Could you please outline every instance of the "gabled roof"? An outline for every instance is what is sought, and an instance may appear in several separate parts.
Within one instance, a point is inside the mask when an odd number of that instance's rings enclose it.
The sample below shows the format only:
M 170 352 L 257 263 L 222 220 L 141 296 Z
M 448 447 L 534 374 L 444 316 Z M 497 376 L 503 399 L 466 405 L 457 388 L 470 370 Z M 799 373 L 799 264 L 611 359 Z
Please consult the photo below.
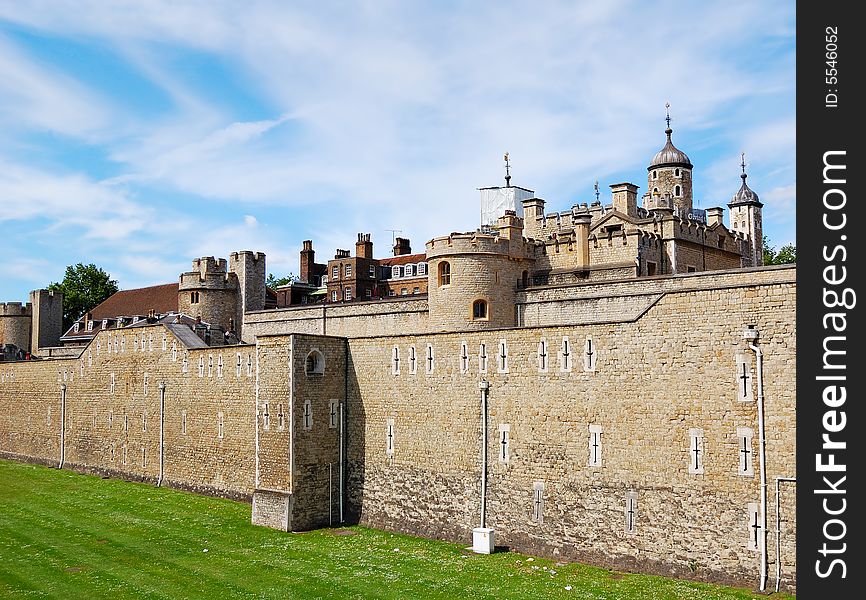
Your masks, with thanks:
M 405 264 L 425 262 L 427 261 L 426 253 L 420 253 L 414 254 L 401 255 L 380 259 L 379 260 L 380 265 L 385 266 L 405 265 Z
M 147 287 L 119 291 L 91 310 L 93 320 L 111 319 L 120 316 L 144 316 L 149 314 L 152 309 L 157 314 L 177 313 L 178 309 L 178 282 Z

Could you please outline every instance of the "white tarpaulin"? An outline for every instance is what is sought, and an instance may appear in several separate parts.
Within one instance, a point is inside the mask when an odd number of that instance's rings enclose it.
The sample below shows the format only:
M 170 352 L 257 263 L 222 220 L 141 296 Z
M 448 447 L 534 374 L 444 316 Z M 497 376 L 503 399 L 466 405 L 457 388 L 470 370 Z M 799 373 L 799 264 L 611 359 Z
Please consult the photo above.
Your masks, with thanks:
M 515 186 L 510 187 L 500 187 L 480 188 L 481 196 L 481 226 L 494 225 L 499 217 L 503 216 L 506 210 L 514 210 L 517 216 L 523 217 L 522 201 L 534 197 L 534 191 Z

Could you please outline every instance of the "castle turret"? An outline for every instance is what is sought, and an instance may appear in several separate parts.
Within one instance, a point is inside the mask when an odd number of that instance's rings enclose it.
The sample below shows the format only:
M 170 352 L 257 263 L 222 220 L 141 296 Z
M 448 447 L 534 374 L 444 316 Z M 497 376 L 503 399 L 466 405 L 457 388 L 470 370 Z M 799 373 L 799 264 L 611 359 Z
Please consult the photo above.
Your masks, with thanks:
M 42 348 L 59 346 L 62 333 L 63 310 L 62 306 L 63 294 L 52 290 L 41 289 L 30 292 L 30 303 L 32 307 L 31 340 L 30 352 L 38 357 Z
M 0 303 L 0 346 L 15 346 L 18 350 L 29 351 L 31 342 L 32 307 L 30 303 L 24 305 L 20 302 Z
M 665 133 L 667 137 L 665 145 L 652 159 L 648 168 L 648 191 L 652 197 L 657 196 L 664 197 L 669 193 L 672 198 L 675 209 L 684 217 L 689 214 L 693 207 L 692 184 L 692 174 L 693 166 L 686 154 L 674 146 L 671 139 L 670 116 L 668 111 L 666 118 L 667 126 Z M 665 108 L 670 108 L 668 103 Z
M 243 339 L 243 330 L 244 314 L 250 311 L 263 310 L 265 306 L 266 257 L 263 252 L 242 251 L 231 253 L 229 259 L 229 271 L 237 276 L 239 295 L 237 302 L 237 311 L 234 323 L 234 331 L 239 339 Z
M 744 153 L 741 157 L 742 175 L 740 175 L 742 182 L 740 189 L 734 194 L 731 201 L 728 205 L 730 212 L 731 229 L 735 232 L 742 234 L 746 239 L 747 243 L 743 258 L 743 266 L 763 266 L 763 258 L 762 205 L 758 196 L 746 183 L 747 175 L 745 171 Z
M 192 271 L 180 274 L 178 293 L 178 311 L 200 319 L 212 327 L 228 332 L 237 321 L 240 301 L 238 276 L 233 272 L 228 272 L 226 260 L 212 257 L 204 257 L 192 260 Z

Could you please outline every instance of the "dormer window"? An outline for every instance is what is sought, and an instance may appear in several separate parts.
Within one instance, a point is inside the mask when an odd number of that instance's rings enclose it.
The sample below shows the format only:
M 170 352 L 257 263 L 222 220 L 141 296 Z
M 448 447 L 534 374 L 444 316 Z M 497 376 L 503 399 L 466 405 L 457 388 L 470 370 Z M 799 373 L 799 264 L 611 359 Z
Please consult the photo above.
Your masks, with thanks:
M 73 326 L 73 331 L 74 333 L 78 333 L 80 328 L 80 324 L 79 322 L 75 322 Z
M 426 275 L 427 273 L 427 264 L 424 262 L 422 262 L 417 264 L 417 274 L 420 275 Z
M 391 271 L 391 276 L 392 278 L 396 278 L 400 277 L 400 267 L 395 265 L 396 266 L 392 266 Z
M 405 266 L 405 276 L 409 277 L 415 275 L 415 265 L 410 264 Z
M 108 319 L 103 319 L 101 325 L 101 329 L 106 329 L 108 325 Z
M 87 331 L 89 332 L 93 330 L 93 321 L 91 320 L 87 322 Z
M 132 319 L 132 324 L 135 324 L 139 322 L 139 318 L 138 316 L 134 316 Z

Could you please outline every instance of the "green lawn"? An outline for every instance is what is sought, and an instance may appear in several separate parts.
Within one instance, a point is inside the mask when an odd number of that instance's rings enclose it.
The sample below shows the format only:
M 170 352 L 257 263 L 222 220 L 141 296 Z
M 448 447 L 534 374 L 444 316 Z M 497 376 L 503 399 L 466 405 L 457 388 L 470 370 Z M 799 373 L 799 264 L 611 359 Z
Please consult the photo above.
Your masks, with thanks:
M 113 598 L 461 598 L 562 598 L 625 599 L 746 598 L 761 597 L 747 591 L 650 576 L 617 573 L 608 570 L 529 557 L 512 552 L 483 556 L 467 553 L 463 545 L 434 541 L 357 527 L 290 534 L 252 526 L 248 504 L 15 462 L 0 460 L 0 597 Z

